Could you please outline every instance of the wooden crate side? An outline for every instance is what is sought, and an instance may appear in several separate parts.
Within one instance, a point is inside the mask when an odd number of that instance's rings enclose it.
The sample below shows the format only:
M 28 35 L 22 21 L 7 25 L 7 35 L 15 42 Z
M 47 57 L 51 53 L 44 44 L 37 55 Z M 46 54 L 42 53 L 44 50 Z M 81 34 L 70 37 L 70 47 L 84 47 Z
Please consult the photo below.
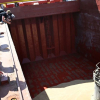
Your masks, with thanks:
M 59 54 L 59 39 L 58 28 L 57 15 L 53 15 L 53 28 L 54 38 L 55 50 L 55 55 L 58 56 Z
M 25 26 L 26 30 L 25 28 L 26 32 L 26 33 L 28 45 L 30 57 L 30 60 L 33 61 L 35 60 L 34 48 L 33 43 L 31 30 L 30 26 L 30 22 L 29 19 L 25 19 L 24 22 L 25 20 Z
M 32 31 L 34 44 L 35 54 L 36 56 L 40 56 L 39 41 L 38 36 L 36 23 L 36 20 L 37 19 L 33 18 L 31 20 L 32 27 Z
M 46 59 L 47 57 L 47 53 L 46 40 L 45 30 L 44 25 L 44 19 L 42 20 L 39 19 L 40 30 L 41 40 L 42 50 L 43 54 L 43 58 Z
M 64 39 L 63 34 L 63 24 L 62 15 L 58 15 L 58 25 L 59 37 L 60 50 L 60 51 L 64 51 L 64 42 L 63 37 Z

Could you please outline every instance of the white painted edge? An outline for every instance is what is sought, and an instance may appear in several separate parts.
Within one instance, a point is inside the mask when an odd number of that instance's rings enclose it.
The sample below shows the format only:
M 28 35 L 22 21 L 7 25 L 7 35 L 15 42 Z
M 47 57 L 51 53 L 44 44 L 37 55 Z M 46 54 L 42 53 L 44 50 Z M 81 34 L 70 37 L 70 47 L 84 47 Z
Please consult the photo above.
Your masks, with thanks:
M 21 94 L 21 97 L 20 100 L 32 100 L 29 92 L 27 84 L 26 84 L 26 81 L 22 69 L 21 69 L 21 66 L 15 48 L 12 38 L 11 38 L 11 35 L 7 24 L 5 24 L 5 29 L 6 29 L 6 32 L 8 37 L 8 41 L 9 41 L 10 48 L 12 52 L 12 59 L 13 59 L 13 62 L 15 66 L 16 74 L 18 79 L 16 79 L 18 82 L 17 82 L 18 87 Z M 22 87 L 25 87 L 25 89 L 22 89 Z M 21 82 L 24 82 L 24 83 L 21 83 Z M 20 82 L 20 81 L 22 81 Z M 12 33 L 13 34 L 13 33 Z

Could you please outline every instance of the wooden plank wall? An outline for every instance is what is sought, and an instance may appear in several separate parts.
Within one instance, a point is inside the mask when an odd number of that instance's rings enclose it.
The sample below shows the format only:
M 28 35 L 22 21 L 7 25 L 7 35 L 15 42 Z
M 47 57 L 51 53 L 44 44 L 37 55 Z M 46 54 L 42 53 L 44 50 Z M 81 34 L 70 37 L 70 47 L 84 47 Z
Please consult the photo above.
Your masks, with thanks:
M 64 14 L 48 16 L 40 17 L 25 19 L 18 20 L 14 20 L 10 26 L 10 29 L 13 40 L 19 57 L 19 59 L 22 63 L 23 59 L 27 58 L 31 61 L 33 61 L 45 59 L 59 56 L 68 54 L 76 52 L 75 51 L 75 27 L 74 23 L 73 14 L 69 13 L 71 14 Z

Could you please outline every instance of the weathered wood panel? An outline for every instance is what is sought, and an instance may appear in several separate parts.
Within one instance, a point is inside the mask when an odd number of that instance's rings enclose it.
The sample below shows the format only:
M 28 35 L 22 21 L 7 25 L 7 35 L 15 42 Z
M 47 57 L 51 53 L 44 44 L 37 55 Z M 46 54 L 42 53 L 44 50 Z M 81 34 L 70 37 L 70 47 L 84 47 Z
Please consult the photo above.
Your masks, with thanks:
M 21 22 L 21 20 L 17 21 L 16 22 L 16 27 L 18 31 L 17 35 L 18 33 L 18 35 L 20 46 L 21 52 L 24 58 L 27 58 L 27 54 L 25 42 L 23 29 Z M 20 34 L 19 35 L 19 33 L 20 33 Z
M 47 53 L 46 42 L 46 38 L 44 25 L 44 20 L 43 18 L 41 22 L 41 19 L 39 19 L 40 29 L 41 40 L 42 50 L 43 54 L 43 58 L 47 58 Z
M 12 36 L 15 47 L 19 58 L 21 60 L 22 57 L 21 56 L 20 44 L 19 46 L 20 43 L 19 42 L 17 30 L 16 25 L 16 21 L 14 21 L 11 25 L 10 30 L 11 28 L 11 33 L 13 33 Z
M 12 37 L 14 41 L 16 49 L 18 52 L 19 57 L 21 57 L 21 62 L 24 58 L 28 58 L 31 61 L 40 60 L 55 57 L 72 53 L 75 51 L 75 31 L 73 15 L 69 14 L 60 14 L 62 15 L 57 15 L 49 16 L 34 18 L 20 20 L 14 21 L 13 22 L 10 26 Z
M 25 20 L 25 29 L 26 27 L 25 31 L 26 29 L 26 33 L 28 45 L 30 57 L 31 62 L 32 61 L 34 61 L 35 57 L 34 48 L 32 36 L 31 28 L 30 27 L 30 23 L 29 19 L 25 19 L 24 22 Z
M 36 56 L 40 56 L 39 41 L 38 38 L 37 28 L 36 23 L 36 19 L 34 17 L 32 20 L 31 18 L 32 30 L 33 38 L 34 44 L 35 54 Z
M 57 15 L 53 15 L 53 26 L 54 38 L 55 50 L 55 55 L 58 56 L 59 54 L 59 40 L 58 27 L 57 19 Z

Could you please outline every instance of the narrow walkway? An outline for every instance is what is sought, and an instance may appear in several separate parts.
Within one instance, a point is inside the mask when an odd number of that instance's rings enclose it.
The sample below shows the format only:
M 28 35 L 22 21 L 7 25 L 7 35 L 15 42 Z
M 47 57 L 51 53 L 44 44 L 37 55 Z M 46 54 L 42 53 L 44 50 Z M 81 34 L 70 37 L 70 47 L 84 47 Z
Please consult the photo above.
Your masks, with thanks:
M 22 68 L 27 82 L 32 99 L 33 98 L 43 91 L 44 90 L 50 87 L 55 86 L 62 83 L 67 82 L 68 82 L 79 79 L 86 80 L 92 79 L 93 73 L 94 68 L 95 70 L 95 66 L 94 64 L 83 57 L 77 54 L 72 54 L 70 55 L 64 56 L 56 58 L 46 60 L 42 61 L 38 61 L 30 64 L 24 64 Z M 54 100 L 55 99 L 51 99 L 49 100 Z M 46 99 L 48 100 L 50 99 Z
M 23 73 L 19 62 L 15 48 L 10 34 L 7 24 L 4 24 L 0 25 L 0 32 L 4 32 L 5 33 L 1 35 L 0 33 L 0 71 L 2 71 L 5 73 L 3 74 L 9 76 L 9 84 L 5 85 L 1 85 L 0 83 L 0 100 L 11 100 L 12 98 L 16 98 L 18 100 L 31 100 L 31 99 L 28 89 L 25 79 L 23 75 Z
M 0 33 L 0 72 L 1 70 L 4 74 L 5 75 L 9 76 L 9 84 L 5 85 L 1 85 L 0 83 L 0 98 L 1 98 L 0 100 L 11 100 L 8 98 L 12 98 L 14 97 L 19 99 L 20 97 L 20 93 L 19 93 L 17 84 L 16 79 L 16 74 L 14 70 L 14 65 L 11 53 L 11 49 L 10 48 L 8 39 L 7 32 L 6 27 L 5 29 L 6 25 L 5 24 L 1 25 L 0 26 L 0 32 L 4 32 L 5 33 L 1 35 Z

